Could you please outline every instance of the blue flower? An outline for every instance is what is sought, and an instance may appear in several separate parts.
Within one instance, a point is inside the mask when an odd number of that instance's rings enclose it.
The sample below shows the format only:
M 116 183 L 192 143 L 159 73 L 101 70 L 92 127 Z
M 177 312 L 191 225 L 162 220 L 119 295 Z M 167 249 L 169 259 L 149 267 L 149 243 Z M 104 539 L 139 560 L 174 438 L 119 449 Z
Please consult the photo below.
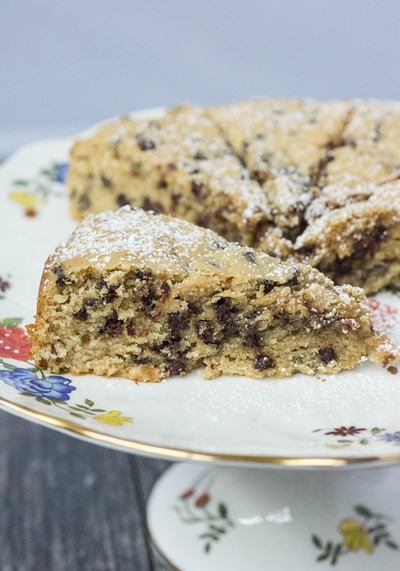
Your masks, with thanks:
M 380 440 L 381 439 L 387 442 L 400 442 L 400 431 L 397 431 L 393 433 L 386 433 L 380 436 Z
M 43 379 L 38 378 L 37 374 L 30 370 L 18 367 L 12 370 L 0 370 L 0 379 L 20 392 L 25 392 L 37 397 L 46 397 L 64 401 L 69 400 L 69 393 L 77 388 L 70 385 L 71 381 L 69 379 L 56 375 L 51 375 Z
M 68 164 L 66 163 L 57 163 L 55 166 L 55 178 L 56 182 L 63 183 L 65 183 L 68 170 Z

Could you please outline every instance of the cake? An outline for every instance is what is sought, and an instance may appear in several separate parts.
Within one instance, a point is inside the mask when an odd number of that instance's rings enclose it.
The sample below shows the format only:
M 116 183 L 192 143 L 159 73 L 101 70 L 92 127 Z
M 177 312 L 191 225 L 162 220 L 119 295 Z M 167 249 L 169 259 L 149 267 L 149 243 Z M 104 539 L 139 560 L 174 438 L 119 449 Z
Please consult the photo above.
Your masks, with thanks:
M 33 346 L 31 355 L 37 365 L 58 372 L 120 376 L 139 381 L 157 381 L 172 375 L 182 375 L 198 367 L 204 367 L 202 375 L 209 379 L 224 374 L 237 374 L 255 378 L 288 376 L 296 372 L 311 374 L 333 373 L 352 368 L 361 360 L 367 358 L 386 366 L 396 361 L 399 353 L 385 334 L 374 330 L 366 298 L 362 290 L 349 285 L 337 286 L 316 269 L 304 264 L 280 261 L 260 251 L 228 241 L 212 231 L 177 218 L 125 206 L 116 211 L 89 215 L 74 232 L 47 260 L 41 281 L 35 323 L 28 327 Z
M 184 106 L 168 110 L 162 118 L 143 120 L 123 119 L 103 127 L 91 137 L 77 141 L 72 148 L 68 184 L 72 215 L 79 220 L 87 214 L 118 208 L 126 204 L 173 215 L 213 230 L 228 240 L 239 242 L 285 260 L 306 263 L 319 269 L 338 284 L 351 283 L 370 293 L 387 286 L 400 286 L 400 104 L 395 102 L 363 101 L 340 101 L 324 102 L 311 100 L 265 99 L 202 109 Z

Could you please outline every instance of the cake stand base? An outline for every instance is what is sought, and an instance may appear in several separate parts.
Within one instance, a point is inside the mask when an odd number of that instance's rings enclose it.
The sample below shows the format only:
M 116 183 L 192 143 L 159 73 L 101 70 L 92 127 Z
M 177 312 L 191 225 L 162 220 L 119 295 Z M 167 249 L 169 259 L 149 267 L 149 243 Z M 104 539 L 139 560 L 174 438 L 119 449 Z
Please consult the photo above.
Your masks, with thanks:
M 174 569 L 181 571 L 305 571 L 329 569 L 333 566 L 344 571 L 400 571 L 400 470 L 398 466 L 370 469 L 302 470 L 217 467 L 196 463 L 184 463 L 172 466 L 157 482 L 149 499 L 147 515 L 148 530 L 152 541 L 161 558 Z

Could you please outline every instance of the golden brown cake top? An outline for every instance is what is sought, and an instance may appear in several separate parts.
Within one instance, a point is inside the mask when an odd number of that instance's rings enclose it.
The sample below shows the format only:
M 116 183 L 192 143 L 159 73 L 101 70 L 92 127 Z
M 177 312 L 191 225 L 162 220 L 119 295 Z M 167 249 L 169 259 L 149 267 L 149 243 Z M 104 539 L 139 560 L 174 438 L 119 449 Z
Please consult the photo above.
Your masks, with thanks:
M 60 245 L 50 260 L 50 267 L 62 262 L 75 271 L 90 269 L 101 271 L 117 270 L 127 271 L 131 268 L 149 268 L 156 273 L 168 274 L 171 279 L 182 279 L 192 272 L 200 272 L 206 275 L 216 275 L 241 279 L 265 279 L 266 274 L 277 284 L 286 283 L 292 279 L 296 271 L 292 264 L 283 263 L 263 253 L 227 241 L 212 231 L 182 220 L 165 215 L 159 215 L 136 208 L 126 206 L 115 212 L 107 212 L 88 216 L 76 229 L 69 239 Z

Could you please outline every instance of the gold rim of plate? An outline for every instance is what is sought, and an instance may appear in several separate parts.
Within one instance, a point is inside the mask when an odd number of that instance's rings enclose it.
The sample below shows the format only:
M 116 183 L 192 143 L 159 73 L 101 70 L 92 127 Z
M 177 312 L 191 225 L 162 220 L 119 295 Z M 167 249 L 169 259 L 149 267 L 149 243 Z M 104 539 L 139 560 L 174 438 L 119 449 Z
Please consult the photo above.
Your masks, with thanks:
M 9 400 L 0 396 L 0 407 L 4 410 L 26 418 L 34 420 L 43 425 L 52 427 L 68 434 L 82 437 L 83 439 L 114 448 L 123 449 L 128 452 L 142 455 L 160 457 L 171 460 L 192 460 L 206 462 L 211 462 L 251 464 L 266 464 L 302 468 L 326 468 L 361 465 L 369 463 L 371 464 L 381 462 L 391 463 L 400 461 L 400 454 L 380 455 L 356 457 L 346 457 L 342 456 L 334 457 L 281 456 L 243 455 L 206 452 L 188 449 L 176 448 L 148 443 L 106 434 L 99 431 L 84 427 L 72 421 L 53 416 L 43 412 L 31 409 L 23 405 Z

